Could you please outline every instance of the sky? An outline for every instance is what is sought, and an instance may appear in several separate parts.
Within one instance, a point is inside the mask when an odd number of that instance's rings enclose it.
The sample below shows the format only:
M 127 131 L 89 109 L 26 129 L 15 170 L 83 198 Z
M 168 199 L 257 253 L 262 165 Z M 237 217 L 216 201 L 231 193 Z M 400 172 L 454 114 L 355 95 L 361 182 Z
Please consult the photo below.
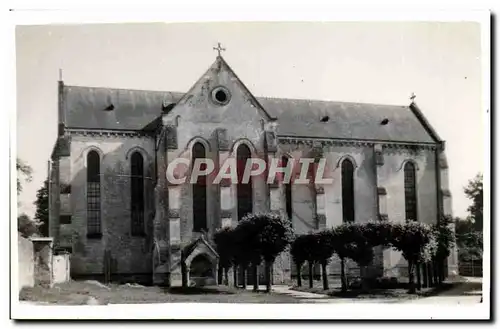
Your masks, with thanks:
M 138 23 L 130 24 L 16 26 L 17 156 L 34 168 L 33 181 L 26 183 L 19 198 L 21 211 L 33 216 L 36 193 L 47 176 L 47 165 L 57 134 L 57 82 L 61 68 L 64 83 L 70 85 L 186 92 L 215 60 L 214 46 L 220 41 L 226 50 L 222 55 L 243 82 L 255 96 L 297 98 L 403 105 L 408 105 L 410 95 L 415 92 L 417 104 L 445 143 L 450 171 L 450 189 L 453 194 L 453 215 L 463 217 L 470 202 L 463 193 L 463 186 L 478 173 L 484 171 L 484 118 L 487 109 L 482 108 L 481 43 L 480 24 L 472 22 L 391 22 L 241 23 Z

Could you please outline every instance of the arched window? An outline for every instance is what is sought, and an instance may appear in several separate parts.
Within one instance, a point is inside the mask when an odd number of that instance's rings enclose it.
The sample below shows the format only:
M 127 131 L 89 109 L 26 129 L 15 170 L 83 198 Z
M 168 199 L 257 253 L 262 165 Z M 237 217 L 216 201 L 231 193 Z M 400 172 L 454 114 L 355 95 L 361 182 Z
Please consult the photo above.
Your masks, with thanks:
M 411 162 L 407 162 L 404 167 L 404 178 L 405 200 L 405 213 L 407 221 L 418 221 L 417 206 L 416 183 L 416 176 L 415 165 Z
M 341 168 L 342 192 L 342 204 L 343 218 L 343 222 L 354 222 L 355 218 L 354 214 L 354 165 L 349 159 L 345 159 L 342 163 Z
M 101 194 L 100 192 L 101 188 L 100 165 L 100 157 L 98 153 L 92 150 L 87 154 L 87 235 L 90 237 L 99 237 L 101 234 Z
M 134 152 L 131 157 L 131 218 L 131 231 L 132 235 L 140 235 L 144 234 L 144 164 L 143 157 L 140 152 Z
M 237 210 L 238 220 L 241 220 L 244 216 L 253 211 L 252 181 L 252 177 L 250 175 L 248 182 L 242 182 L 242 180 L 247 160 L 251 157 L 251 153 L 249 148 L 244 144 L 240 144 L 237 149 L 237 173 L 238 177 L 237 192 Z
M 292 203 L 292 191 L 291 178 L 290 181 L 284 181 L 285 200 L 286 208 L 286 213 L 290 222 L 292 219 L 293 212 Z M 288 161 L 288 157 L 283 157 L 281 167 L 287 167 Z M 287 175 L 282 175 L 285 176 Z
M 193 198 L 192 196 L 193 220 L 193 231 L 198 232 L 207 231 L 207 180 L 205 175 L 199 175 L 196 182 L 192 186 Z M 205 147 L 200 143 L 198 142 L 193 145 L 191 166 L 193 169 L 193 165 L 196 159 L 204 159 L 206 155 Z M 202 163 L 200 170 L 205 170 L 204 166 L 207 164 Z

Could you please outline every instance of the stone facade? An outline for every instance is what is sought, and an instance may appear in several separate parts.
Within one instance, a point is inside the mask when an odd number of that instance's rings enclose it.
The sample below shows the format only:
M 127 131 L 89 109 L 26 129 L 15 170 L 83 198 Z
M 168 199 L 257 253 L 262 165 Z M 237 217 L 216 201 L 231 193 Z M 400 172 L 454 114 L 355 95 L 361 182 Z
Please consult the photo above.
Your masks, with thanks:
M 311 157 L 326 160 L 325 175 L 333 179 L 333 184 L 292 185 L 292 224 L 296 233 L 308 233 L 341 224 L 343 220 L 341 174 L 341 162 L 348 158 L 354 165 L 354 218 L 357 223 L 380 219 L 398 222 L 405 222 L 404 164 L 409 160 L 416 165 L 417 212 L 419 221 L 432 224 L 443 214 L 451 214 L 444 144 L 423 117 L 414 103 L 405 109 L 419 126 L 411 128 L 426 133 L 425 140 L 377 140 L 371 137 L 335 138 L 335 128 L 323 138 L 293 135 L 284 131 L 285 124 L 263 102 L 252 95 L 222 58 L 218 57 L 216 61 L 185 95 L 169 94 L 162 104 L 156 104 L 156 99 L 162 96 L 157 92 L 150 97 L 140 94 L 129 104 L 120 105 L 125 96 L 127 91 L 83 91 L 77 96 L 72 95 L 76 90 L 59 83 L 59 136 L 53 152 L 50 191 L 50 232 L 57 246 L 72 251 L 71 277 L 86 276 L 103 277 L 106 272 L 117 278 L 127 278 L 165 285 L 177 285 L 190 278 L 182 275 L 184 268 L 189 273 L 195 262 L 212 264 L 210 275 L 216 274 L 217 255 L 211 246 L 212 235 L 221 226 L 238 225 L 236 186 L 223 181 L 219 184 L 208 184 L 206 191 L 206 232 L 194 232 L 193 227 L 193 189 L 191 183 L 173 184 L 166 177 L 167 166 L 179 157 L 191 160 L 194 143 L 202 144 L 208 158 L 214 161 L 216 168 L 229 159 L 235 158 L 239 145 L 247 145 L 253 158 L 260 158 L 269 163 L 274 159 Z M 101 236 L 87 236 L 87 153 L 96 150 L 100 160 L 100 186 Z M 131 154 L 137 151 L 142 155 L 144 162 L 144 234 L 138 237 L 131 234 Z M 252 178 L 252 211 L 276 211 L 286 215 L 285 187 L 279 182 L 268 183 L 264 175 Z M 406 265 L 399 252 L 378 250 L 374 274 L 379 275 L 402 276 Z M 141 130 L 119 118 L 123 107 L 138 110 L 139 103 L 158 108 L 157 115 L 147 119 L 141 112 L 139 119 L 147 123 Z M 287 283 L 295 272 L 287 252 L 275 262 L 274 283 Z M 77 124 L 70 117 L 77 111 L 95 111 L 97 123 Z M 339 272 L 338 261 L 334 259 L 328 271 L 334 276 Z M 99 93 L 104 94 L 102 103 L 97 104 Z M 353 264 L 348 264 L 348 270 L 358 271 Z M 216 94 L 221 89 L 224 93 L 223 98 Z M 449 268 L 457 265 L 452 259 Z M 349 125 L 349 121 L 340 124 Z

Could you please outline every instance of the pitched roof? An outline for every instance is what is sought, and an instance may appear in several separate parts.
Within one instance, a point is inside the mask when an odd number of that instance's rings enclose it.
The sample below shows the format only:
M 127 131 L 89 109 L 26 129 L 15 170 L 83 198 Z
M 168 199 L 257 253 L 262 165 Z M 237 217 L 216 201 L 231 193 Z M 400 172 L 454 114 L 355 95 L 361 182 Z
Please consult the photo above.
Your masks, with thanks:
M 64 116 L 63 120 L 66 126 L 70 128 L 80 128 L 110 130 L 142 130 L 160 116 L 163 104 L 176 103 L 183 95 L 183 93 L 154 91 L 117 89 L 92 87 L 70 86 L 64 86 L 64 99 L 63 97 Z M 112 111 L 107 107 L 113 106 Z
M 437 142 L 438 138 L 425 120 L 421 119 L 411 106 L 402 106 L 356 103 L 313 100 L 273 98 L 255 98 L 271 116 L 277 118 L 278 126 L 278 136 L 321 138 L 373 140 L 386 141 L 431 143 Z M 169 92 L 69 86 L 64 86 L 64 120 L 66 127 L 109 130 L 143 130 L 161 115 L 163 104 L 177 103 L 184 94 L 177 92 Z M 114 110 L 105 110 L 112 104 Z M 387 124 L 381 124 L 387 118 Z
M 278 118 L 278 124 L 277 131 L 279 136 L 348 139 L 432 143 L 436 142 L 413 111 L 410 106 L 404 106 L 358 103 L 296 99 L 258 98 L 261 105 L 265 108 L 274 116 Z

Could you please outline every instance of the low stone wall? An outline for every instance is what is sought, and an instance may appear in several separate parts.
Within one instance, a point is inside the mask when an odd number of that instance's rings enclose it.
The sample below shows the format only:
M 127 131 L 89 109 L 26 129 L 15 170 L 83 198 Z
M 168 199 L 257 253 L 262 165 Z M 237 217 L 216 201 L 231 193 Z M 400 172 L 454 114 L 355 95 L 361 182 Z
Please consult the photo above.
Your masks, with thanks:
M 32 287 L 36 285 L 51 286 L 55 283 L 65 282 L 70 280 L 70 254 L 53 255 L 53 243 L 52 238 L 25 238 L 18 234 L 18 285 L 20 290 L 24 287 Z
M 60 255 L 54 255 L 52 262 L 52 277 L 53 283 L 59 283 L 66 282 L 70 280 L 70 254 L 62 254 Z
M 35 283 L 34 272 L 34 257 L 33 244 L 30 240 L 23 237 L 19 233 L 18 238 L 18 277 L 19 291 L 24 287 L 33 287 Z

